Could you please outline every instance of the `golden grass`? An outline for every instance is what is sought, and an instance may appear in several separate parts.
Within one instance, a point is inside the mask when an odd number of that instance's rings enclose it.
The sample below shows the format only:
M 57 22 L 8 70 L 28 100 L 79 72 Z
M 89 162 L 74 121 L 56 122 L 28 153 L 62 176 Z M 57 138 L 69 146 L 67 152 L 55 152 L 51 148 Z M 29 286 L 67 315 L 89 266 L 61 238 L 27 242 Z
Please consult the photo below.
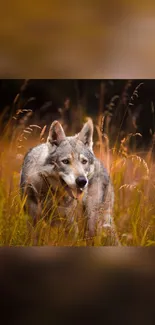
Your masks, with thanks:
M 0 155 L 0 245 L 19 246 L 32 246 L 37 233 L 37 245 L 50 245 L 61 246 L 65 245 L 74 246 L 82 246 L 87 244 L 83 237 L 84 222 L 81 217 L 79 224 L 81 231 L 79 238 L 76 242 L 72 240 L 70 236 L 66 238 L 64 231 L 63 226 L 51 228 L 49 222 L 45 222 L 43 217 L 34 228 L 29 217 L 24 211 L 23 208 L 26 198 L 21 201 L 19 189 L 20 170 L 24 155 L 29 148 L 45 140 L 46 126 L 42 129 L 36 125 L 31 125 L 24 127 L 25 120 L 23 119 L 19 125 L 15 125 L 17 116 L 13 116 L 7 124 L 0 139 L 0 146 L 1 150 Z M 95 142 L 95 153 L 104 163 L 111 175 L 114 186 L 115 195 L 114 218 L 121 243 L 125 246 L 129 245 L 136 246 L 151 246 L 155 244 L 155 198 L 155 180 L 154 171 L 155 167 L 151 158 L 151 152 L 148 152 L 143 158 L 135 154 L 129 154 L 128 149 L 128 139 L 131 135 L 121 141 L 119 152 L 114 149 L 109 151 L 109 141 L 107 136 L 102 137 L 99 126 L 96 126 L 98 137 L 98 141 Z M 100 238 L 95 238 L 95 246 L 101 245 Z M 0 126 L 4 117 L 0 115 Z M 26 116 L 30 114 L 28 109 Z M 17 115 L 23 113 L 18 111 Z

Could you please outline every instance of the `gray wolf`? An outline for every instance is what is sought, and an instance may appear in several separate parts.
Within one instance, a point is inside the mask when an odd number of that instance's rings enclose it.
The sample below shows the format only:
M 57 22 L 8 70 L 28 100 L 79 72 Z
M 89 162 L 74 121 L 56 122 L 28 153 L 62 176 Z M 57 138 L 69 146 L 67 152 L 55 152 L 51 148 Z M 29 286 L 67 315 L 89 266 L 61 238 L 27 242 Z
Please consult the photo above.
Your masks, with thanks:
M 73 136 L 66 136 L 63 128 L 58 121 L 54 121 L 51 125 L 46 143 L 41 144 L 31 149 L 25 156 L 21 172 L 20 187 L 23 195 L 27 194 L 27 200 L 25 206 L 29 214 L 33 219 L 34 224 L 42 217 L 48 218 L 54 210 L 51 225 L 55 223 L 61 222 L 60 219 L 66 221 L 66 227 L 73 226 L 76 237 L 79 232 L 77 218 L 79 210 L 86 216 L 87 224 L 85 234 L 86 238 L 92 238 L 103 231 L 107 233 L 107 237 L 111 238 L 113 245 L 119 244 L 112 215 L 114 200 L 114 193 L 111 181 L 107 171 L 102 162 L 95 157 L 93 150 L 93 121 L 89 118 L 79 133 Z

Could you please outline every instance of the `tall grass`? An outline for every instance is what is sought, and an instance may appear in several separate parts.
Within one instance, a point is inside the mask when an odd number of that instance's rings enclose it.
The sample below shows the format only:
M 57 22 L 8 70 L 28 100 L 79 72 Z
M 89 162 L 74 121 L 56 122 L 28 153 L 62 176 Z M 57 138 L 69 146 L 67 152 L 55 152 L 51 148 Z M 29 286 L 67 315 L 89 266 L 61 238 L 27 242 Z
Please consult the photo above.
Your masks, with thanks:
M 37 233 L 37 245 L 73 245 L 82 246 L 87 244 L 83 237 L 83 233 L 85 225 L 82 214 L 78 220 L 80 231 L 79 237 L 76 241 L 72 239 L 72 228 L 67 238 L 64 231 L 63 224 L 58 227 L 50 228 L 50 223 L 43 218 L 33 227 L 29 216 L 25 213 L 23 208 L 26 198 L 21 200 L 19 188 L 20 170 L 24 155 L 29 148 L 46 140 L 46 125 L 42 128 L 35 124 L 25 127 L 25 121 L 31 115 L 29 110 L 26 111 L 23 119 L 20 119 L 20 123 L 15 123 L 18 117 L 24 113 L 21 109 L 9 120 L 3 131 L 0 140 L 0 146 L 1 150 L 0 155 L 0 245 L 12 245 L 29 246 L 33 245 Z M 154 172 L 155 166 L 152 161 L 150 151 L 142 157 L 128 152 L 128 142 L 130 135 L 123 139 L 118 150 L 115 147 L 110 150 L 108 137 L 101 134 L 99 125 L 96 125 L 97 137 L 94 145 L 95 153 L 104 163 L 111 175 L 115 192 L 114 218 L 119 236 L 122 245 L 143 246 L 151 246 L 155 244 L 155 176 Z M 100 238 L 95 238 L 95 245 L 101 245 Z M 0 128 L 3 122 L 3 116 L 0 116 Z

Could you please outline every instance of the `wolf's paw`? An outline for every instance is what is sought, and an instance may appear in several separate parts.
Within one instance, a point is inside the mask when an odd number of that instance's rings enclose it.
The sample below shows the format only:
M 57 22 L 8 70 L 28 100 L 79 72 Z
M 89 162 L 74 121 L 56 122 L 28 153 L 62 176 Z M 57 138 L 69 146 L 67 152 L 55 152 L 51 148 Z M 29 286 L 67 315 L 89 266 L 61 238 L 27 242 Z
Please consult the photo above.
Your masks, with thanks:
M 90 238 L 86 238 L 86 245 L 89 246 L 94 246 L 94 237 L 88 237 Z
M 44 166 L 44 167 L 40 172 L 41 175 L 46 177 L 50 177 L 53 173 L 54 165 L 46 165 L 48 166 Z
M 110 223 L 105 223 L 103 226 L 103 228 L 107 229 L 111 229 L 112 228 Z

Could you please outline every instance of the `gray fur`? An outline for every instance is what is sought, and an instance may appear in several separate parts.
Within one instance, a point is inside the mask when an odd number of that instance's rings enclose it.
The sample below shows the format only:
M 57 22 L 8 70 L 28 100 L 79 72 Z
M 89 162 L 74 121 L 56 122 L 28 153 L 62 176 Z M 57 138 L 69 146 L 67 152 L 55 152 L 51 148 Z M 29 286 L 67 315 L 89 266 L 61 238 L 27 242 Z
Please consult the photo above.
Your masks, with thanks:
M 30 216 L 32 216 L 34 223 L 42 217 L 49 217 L 55 204 L 55 200 L 59 200 L 54 215 L 58 223 L 58 216 L 62 216 L 68 224 L 74 224 L 76 233 L 78 233 L 78 227 L 76 222 L 75 211 L 79 210 L 79 206 L 83 208 L 87 216 L 88 223 L 87 232 L 87 237 L 93 237 L 104 229 L 111 233 L 114 240 L 114 245 L 118 245 L 118 241 L 112 216 L 112 212 L 114 201 L 114 193 L 110 178 L 104 166 L 95 156 L 93 152 L 93 124 L 91 118 L 84 125 L 80 133 L 71 137 L 66 137 L 63 129 L 58 121 L 54 121 L 50 128 L 47 142 L 31 149 L 25 156 L 22 168 L 20 186 L 22 191 L 22 195 L 27 194 L 27 200 L 26 207 Z M 78 188 L 76 182 L 77 178 L 82 176 L 87 181 L 83 188 Z M 48 191 L 50 193 L 46 202 L 46 209 L 43 210 L 43 205 Z M 61 197 L 63 185 L 65 189 L 63 198 Z

